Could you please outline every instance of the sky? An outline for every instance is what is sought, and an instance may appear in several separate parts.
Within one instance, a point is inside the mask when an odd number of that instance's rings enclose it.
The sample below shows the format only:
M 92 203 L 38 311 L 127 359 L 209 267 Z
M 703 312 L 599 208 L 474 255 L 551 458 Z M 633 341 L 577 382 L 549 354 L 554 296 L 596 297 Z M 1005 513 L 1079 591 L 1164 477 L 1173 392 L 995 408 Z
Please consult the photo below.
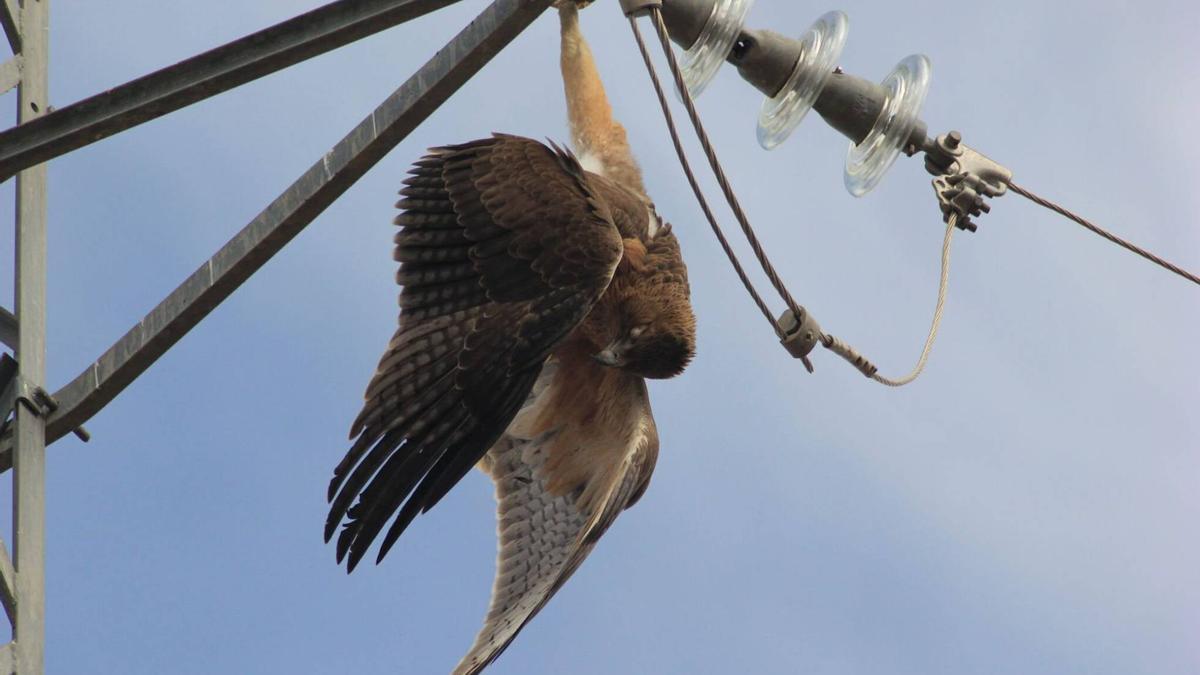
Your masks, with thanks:
M 1200 673 L 1200 358 L 1200 289 L 1011 194 L 995 200 L 976 233 L 956 236 L 945 320 L 925 374 L 903 390 L 881 387 L 822 350 L 811 376 L 779 347 L 722 256 L 680 172 L 644 70 L 615 0 L 600 0 L 582 15 L 618 117 L 626 123 L 652 196 L 683 242 L 699 325 L 699 356 L 681 378 L 650 384 L 663 449 L 648 494 L 607 533 L 588 560 L 489 673 L 773 674 L 1152 673 Z M 47 450 L 47 673 L 447 673 L 471 643 L 486 608 L 496 552 L 491 484 L 477 471 L 412 526 L 382 565 L 347 576 L 321 538 L 328 476 L 347 448 L 346 431 L 397 317 L 391 253 L 393 201 L 407 166 L 428 147 L 503 132 L 566 140 L 557 66 L 557 19 L 543 17 L 88 425 L 91 444 L 67 437 Z M 844 2 L 851 29 L 841 64 L 848 72 L 879 81 L 908 53 L 928 54 L 934 74 L 922 116 L 934 133 L 958 128 L 967 143 L 1011 168 L 1016 180 L 1189 269 L 1200 269 L 1198 6 L 1188 1 L 1011 3 Z M 48 388 L 70 381 L 328 149 L 486 5 L 469 0 L 54 160 L 49 165 Z M 744 206 L 793 294 L 831 331 L 855 345 L 891 377 L 906 373 L 920 352 L 935 300 L 942 222 L 920 161 L 901 157 L 876 190 L 857 200 L 841 187 L 847 141 L 812 114 L 780 149 L 761 151 L 753 133 L 761 96 L 726 67 L 698 101 L 701 114 Z M 183 2 L 54 0 L 51 21 L 51 101 L 59 107 L 317 6 L 313 0 Z M 829 6 L 759 0 L 747 24 L 798 36 Z M 721 202 L 689 134 L 687 146 L 713 204 Z M 11 222 L 0 223 L 0 260 L 12 260 Z M 12 274 L 0 274 L 0 302 L 11 308 Z M 11 212 L 12 181 L 0 185 L 0 212 Z

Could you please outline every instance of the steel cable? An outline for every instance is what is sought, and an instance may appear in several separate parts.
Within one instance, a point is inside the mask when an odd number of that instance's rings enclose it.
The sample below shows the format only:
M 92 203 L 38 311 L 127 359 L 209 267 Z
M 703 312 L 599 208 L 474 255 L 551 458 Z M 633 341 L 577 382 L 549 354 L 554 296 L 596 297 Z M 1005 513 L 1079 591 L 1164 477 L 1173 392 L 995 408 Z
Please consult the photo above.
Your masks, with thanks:
M 1059 205 L 1035 194 L 1010 181 L 1007 186 L 1014 192 L 1037 204 L 1055 212 L 1073 221 L 1100 236 L 1200 286 L 1200 278 L 1193 274 L 1101 228 L 1082 217 Z
M 930 329 L 916 365 L 908 375 L 894 380 L 878 374 L 878 368 L 844 341 L 830 334 L 824 334 L 821 338 L 822 345 L 842 357 L 866 376 L 882 384 L 892 387 L 900 387 L 912 382 L 920 375 L 926 365 L 939 329 L 948 292 L 948 285 L 952 238 L 957 224 L 957 214 L 952 213 L 948 219 L 941 254 L 941 266 L 938 293 Z
M 702 125 L 674 54 L 660 8 L 654 7 L 649 10 L 651 18 L 670 68 L 674 80 L 699 141 L 720 187 L 762 269 L 775 289 L 796 318 L 798 323 L 802 322 L 806 310 L 797 303 L 786 288 L 767 256 L 736 197 Z
M 754 287 L 715 218 L 690 167 L 680 140 L 678 132 L 664 92 L 634 16 L 630 16 L 629 20 L 638 46 L 645 63 L 665 118 L 675 150 L 690 186 L 713 232 L 742 283 L 779 338 L 785 337 L 783 331 L 769 308 Z

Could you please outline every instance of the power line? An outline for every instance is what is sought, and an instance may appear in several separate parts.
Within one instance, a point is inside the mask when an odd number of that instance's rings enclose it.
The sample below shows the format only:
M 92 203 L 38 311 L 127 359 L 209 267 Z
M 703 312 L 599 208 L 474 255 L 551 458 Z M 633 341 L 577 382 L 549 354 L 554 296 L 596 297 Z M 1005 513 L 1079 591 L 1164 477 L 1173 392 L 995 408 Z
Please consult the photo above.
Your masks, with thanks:
M 1200 285 L 1200 277 L 1185 270 L 1113 234 L 1082 217 L 1059 205 L 1035 194 L 1010 181 L 1007 185 L 1011 190 L 1037 204 L 1053 211 L 1073 221 L 1104 238 L 1190 281 L 1195 284 Z

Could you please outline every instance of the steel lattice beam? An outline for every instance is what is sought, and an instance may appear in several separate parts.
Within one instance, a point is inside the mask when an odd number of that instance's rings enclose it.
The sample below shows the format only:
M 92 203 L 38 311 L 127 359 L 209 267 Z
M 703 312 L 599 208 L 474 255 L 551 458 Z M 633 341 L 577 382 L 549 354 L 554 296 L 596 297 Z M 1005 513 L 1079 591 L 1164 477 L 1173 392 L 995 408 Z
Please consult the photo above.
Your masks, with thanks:
M 18 323 L 15 316 L 6 309 L 0 306 L 0 343 L 15 350 L 17 346 L 18 328 Z
M 553 0 L 496 0 L 346 136 L 86 370 L 53 395 L 60 405 L 48 420 L 46 435 L 48 443 L 59 439 L 99 411 L 229 295 L 464 84 L 550 5 Z M 10 450 L 7 441 L 0 450 L 0 472 L 11 466 Z
M 16 619 L 16 603 L 15 588 L 16 576 L 14 567 L 5 542 L 0 537 L 0 602 L 10 623 L 15 625 Z
M 86 99 L 61 108 L 37 119 L 0 133 L 0 180 L 6 180 L 18 171 L 89 144 L 299 62 L 454 3 L 459 0 L 339 0 Z
M 6 36 L 10 46 L 14 54 L 20 53 L 21 47 L 20 10 L 16 0 L 0 0 L 0 24 Z
M 15 450 L 13 454 L 13 555 L 15 604 L 12 647 L 6 651 L 21 675 L 39 675 L 44 671 L 45 602 L 45 449 L 46 419 L 42 412 L 18 401 L 13 412 Z M 15 312 L 18 324 L 16 385 L 36 389 L 43 386 L 45 378 L 47 219 L 47 165 L 40 164 L 21 170 L 16 179 L 16 295 Z M 48 108 L 48 0 L 24 0 L 20 12 L 22 73 L 17 99 L 19 124 L 29 124 L 43 116 Z

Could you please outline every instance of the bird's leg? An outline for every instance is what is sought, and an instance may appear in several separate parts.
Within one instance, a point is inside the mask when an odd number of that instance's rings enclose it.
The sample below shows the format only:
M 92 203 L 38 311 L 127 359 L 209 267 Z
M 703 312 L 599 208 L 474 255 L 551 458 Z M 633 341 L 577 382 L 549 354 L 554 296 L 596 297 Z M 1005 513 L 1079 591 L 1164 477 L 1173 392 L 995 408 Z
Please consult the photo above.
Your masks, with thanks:
M 590 49 L 580 30 L 578 14 L 578 3 L 574 0 L 567 0 L 558 4 L 561 27 L 561 68 L 566 99 L 572 144 L 586 168 L 606 176 L 640 194 L 645 194 L 641 172 L 632 154 L 624 127 L 613 118 L 612 110 Z
M 573 8 L 583 9 L 592 4 L 593 0 L 555 0 L 553 6 L 557 9 L 561 9 L 569 5 Z

